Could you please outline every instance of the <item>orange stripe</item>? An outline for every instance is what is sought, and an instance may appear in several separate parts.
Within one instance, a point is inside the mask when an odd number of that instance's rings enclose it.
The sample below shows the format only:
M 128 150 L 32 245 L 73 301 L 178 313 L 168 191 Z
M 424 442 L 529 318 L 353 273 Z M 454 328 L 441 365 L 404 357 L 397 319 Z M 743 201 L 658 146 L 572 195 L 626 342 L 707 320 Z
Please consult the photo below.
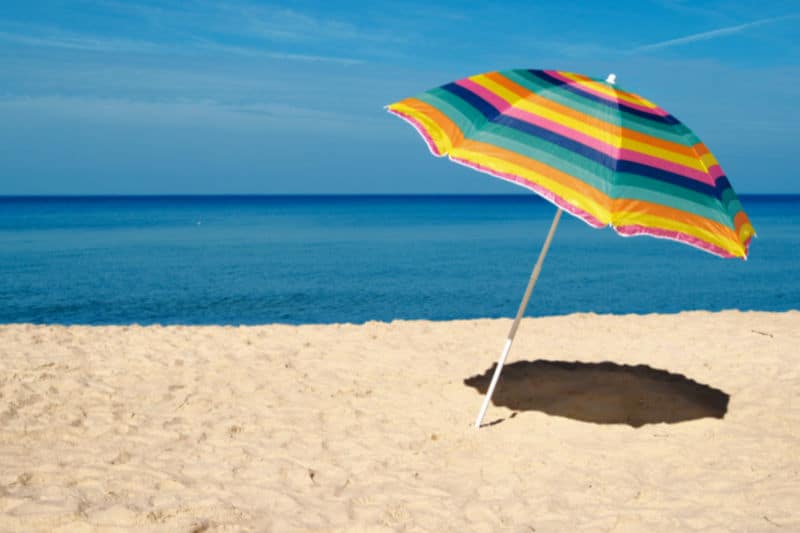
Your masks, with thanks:
M 673 220 L 699 228 L 703 229 L 717 235 L 735 242 L 739 242 L 737 235 L 731 228 L 710 219 L 684 211 L 663 205 L 636 199 L 632 199 L 618 198 L 613 201 L 613 213 L 622 213 L 626 212 L 647 214 Z
M 567 187 L 592 200 L 601 206 L 610 206 L 610 198 L 601 191 L 583 181 L 539 161 L 491 144 L 467 139 L 457 148 L 480 154 L 484 154 L 490 157 L 502 160 L 527 169 L 557 181 Z
M 435 107 L 413 97 L 397 102 L 411 108 L 420 113 L 425 115 L 433 121 L 449 139 L 451 147 L 454 147 L 464 139 L 463 134 L 459 127 L 442 112 Z
M 619 137 L 627 138 L 656 147 L 689 157 L 696 157 L 695 153 L 691 147 L 649 135 L 627 128 L 614 125 L 548 99 L 525 88 L 496 71 L 485 75 L 489 79 L 511 91 L 521 98 L 556 112 L 598 128 L 605 129 L 615 129 L 619 131 Z
M 734 218 L 734 225 L 737 231 L 738 232 L 741 227 L 746 224 L 751 224 L 750 220 L 743 210 L 738 212 Z
M 696 144 L 692 147 L 695 152 L 696 152 L 698 156 L 702 157 L 704 155 L 710 154 L 710 152 L 706 145 L 701 142 Z

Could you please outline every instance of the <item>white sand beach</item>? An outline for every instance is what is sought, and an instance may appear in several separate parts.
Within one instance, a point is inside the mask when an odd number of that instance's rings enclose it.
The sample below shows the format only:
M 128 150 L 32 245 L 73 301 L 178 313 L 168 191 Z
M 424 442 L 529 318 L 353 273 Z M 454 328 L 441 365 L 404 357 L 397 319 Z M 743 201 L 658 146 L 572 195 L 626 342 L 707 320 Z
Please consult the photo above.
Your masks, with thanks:
M 511 320 L 427 321 L 331 325 L 232 327 L 117 327 L 0 325 L 0 531 L 277 531 L 474 531 L 478 532 L 649 531 L 800 531 L 800 313 L 726 312 L 635 316 L 575 315 L 524 320 L 483 429 L 471 428 L 490 371 L 502 346 Z

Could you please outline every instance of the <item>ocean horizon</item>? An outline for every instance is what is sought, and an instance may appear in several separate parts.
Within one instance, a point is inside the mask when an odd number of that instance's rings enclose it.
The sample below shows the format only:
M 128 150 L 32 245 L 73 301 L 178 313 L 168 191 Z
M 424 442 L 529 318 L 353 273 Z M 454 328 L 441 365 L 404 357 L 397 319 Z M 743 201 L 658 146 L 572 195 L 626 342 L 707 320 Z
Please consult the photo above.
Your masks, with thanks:
M 74 195 L 0 196 L 0 323 L 101 324 L 168 324 L 361 323 L 372 320 L 419 319 L 439 320 L 513 317 L 556 208 L 534 194 L 480 195 Z M 584 312 L 607 313 L 671 313 L 680 311 L 729 309 L 779 311 L 800 308 L 800 237 L 796 231 L 800 218 L 800 194 L 739 195 L 757 231 L 748 260 L 722 259 L 682 244 L 648 237 L 623 238 L 609 229 L 597 230 L 566 214 L 562 219 L 526 315 L 537 316 Z

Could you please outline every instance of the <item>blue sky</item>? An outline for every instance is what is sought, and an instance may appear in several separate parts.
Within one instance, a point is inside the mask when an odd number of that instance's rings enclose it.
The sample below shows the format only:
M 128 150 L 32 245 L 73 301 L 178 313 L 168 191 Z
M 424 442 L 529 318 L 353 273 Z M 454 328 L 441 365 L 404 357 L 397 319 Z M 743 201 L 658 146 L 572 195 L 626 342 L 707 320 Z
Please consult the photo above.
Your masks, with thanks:
M 213 1 L 33 0 L 0 4 L 0 194 L 446 193 L 514 193 L 522 189 L 431 156 L 412 128 L 383 110 L 384 105 L 467 75 L 507 68 L 555 68 L 600 77 L 615 71 L 620 86 L 652 99 L 690 126 L 710 146 L 739 193 L 800 193 L 797 159 L 800 129 L 800 3 L 793 1 L 747 2 L 708 2 L 668 0 L 597 2 L 299 2 Z

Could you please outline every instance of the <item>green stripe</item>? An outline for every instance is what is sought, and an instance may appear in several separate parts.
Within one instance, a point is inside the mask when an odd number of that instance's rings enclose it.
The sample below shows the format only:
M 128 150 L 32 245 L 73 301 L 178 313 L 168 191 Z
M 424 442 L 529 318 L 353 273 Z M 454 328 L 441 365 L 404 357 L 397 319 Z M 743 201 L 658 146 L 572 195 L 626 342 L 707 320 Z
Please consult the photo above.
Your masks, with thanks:
M 436 108 L 448 117 L 461 131 L 465 138 L 470 133 L 488 124 L 489 122 L 484 115 L 455 95 L 443 89 L 434 89 L 415 97 L 415 98 L 428 104 Z
M 725 207 L 728 213 L 733 217 L 739 212 L 744 210 L 742 205 L 736 194 L 732 188 L 728 187 L 721 193 L 722 203 Z
M 733 198 L 728 204 L 727 202 L 726 208 L 729 214 L 734 218 L 739 212 L 743 211 L 743 207 L 741 203 L 738 198 Z

